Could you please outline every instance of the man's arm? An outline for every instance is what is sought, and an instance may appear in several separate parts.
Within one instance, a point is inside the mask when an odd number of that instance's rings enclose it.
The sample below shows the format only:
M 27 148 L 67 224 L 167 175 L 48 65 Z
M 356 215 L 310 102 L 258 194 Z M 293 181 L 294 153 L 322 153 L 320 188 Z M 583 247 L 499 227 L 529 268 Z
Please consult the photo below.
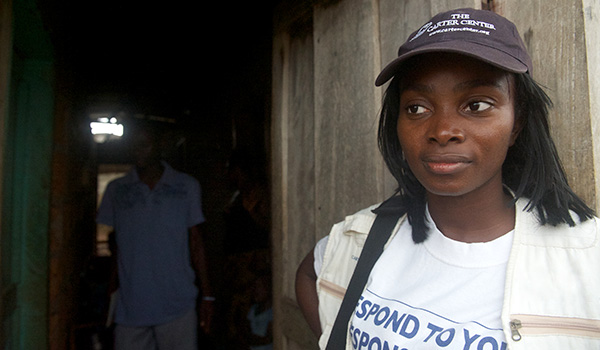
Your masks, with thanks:
M 318 311 L 318 302 L 319 304 L 316 287 L 317 276 L 314 269 L 314 248 L 302 261 L 296 273 L 296 283 L 295 287 L 297 300 L 301 310 L 310 328 L 318 338 L 322 333 Z
M 199 225 L 196 225 L 189 228 L 190 236 L 190 249 L 192 264 L 197 276 L 200 281 L 202 293 L 202 302 L 200 306 L 200 325 L 206 333 L 209 333 L 211 328 L 212 318 L 214 311 L 214 298 L 209 279 L 206 254 L 205 253 L 203 241 L 202 232 Z

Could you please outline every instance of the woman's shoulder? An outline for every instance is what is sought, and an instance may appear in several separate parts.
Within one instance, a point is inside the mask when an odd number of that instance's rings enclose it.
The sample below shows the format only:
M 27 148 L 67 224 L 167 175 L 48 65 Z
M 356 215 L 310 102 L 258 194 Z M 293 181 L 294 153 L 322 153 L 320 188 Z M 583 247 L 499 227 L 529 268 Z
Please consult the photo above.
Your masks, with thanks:
M 572 226 L 565 224 L 560 224 L 555 226 L 547 224 L 542 225 L 534 211 L 526 209 L 518 205 L 516 225 L 515 226 L 515 232 L 521 243 L 530 245 L 559 247 L 568 248 L 589 248 L 595 246 L 600 246 L 600 220 L 595 216 L 584 221 L 579 220 L 577 214 L 571 213 L 576 224 Z
M 362 209 L 352 214 L 346 216 L 343 221 L 336 223 L 333 228 L 331 232 L 338 231 L 341 233 L 349 233 L 368 234 L 369 231 L 375 219 L 376 214 L 372 211 L 380 205 L 376 204 Z

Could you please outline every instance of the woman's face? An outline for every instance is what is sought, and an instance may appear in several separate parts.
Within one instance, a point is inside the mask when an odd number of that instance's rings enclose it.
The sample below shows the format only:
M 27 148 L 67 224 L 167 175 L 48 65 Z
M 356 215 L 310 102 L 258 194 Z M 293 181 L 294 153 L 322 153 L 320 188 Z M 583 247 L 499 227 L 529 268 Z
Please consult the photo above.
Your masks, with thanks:
M 482 62 L 465 56 L 450 54 L 430 54 L 420 56 L 408 74 L 403 77 L 404 82 L 400 91 L 400 110 L 397 127 L 398 136 L 407 162 L 414 174 L 430 195 L 459 196 L 486 189 L 502 187 L 502 166 L 508 149 L 514 142 L 518 133 L 515 125 L 513 95 L 513 79 L 511 75 Z

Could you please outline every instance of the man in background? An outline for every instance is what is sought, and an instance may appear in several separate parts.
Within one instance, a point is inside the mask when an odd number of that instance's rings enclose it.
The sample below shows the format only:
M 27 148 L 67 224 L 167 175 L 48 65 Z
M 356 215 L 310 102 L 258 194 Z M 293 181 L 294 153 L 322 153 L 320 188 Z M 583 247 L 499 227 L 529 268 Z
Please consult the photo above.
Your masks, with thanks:
M 114 229 L 116 238 L 119 290 L 116 298 L 115 323 L 115 346 L 116 350 L 155 349 L 185 349 L 196 350 L 198 346 L 198 318 L 196 306 L 199 292 L 195 282 L 199 279 L 203 294 L 200 309 L 200 326 L 207 332 L 210 328 L 214 298 L 210 289 L 200 227 L 205 220 L 201 205 L 201 189 L 198 181 L 193 177 L 175 170 L 160 159 L 160 134 L 156 128 L 145 126 L 133 132 L 133 154 L 136 166 L 125 176 L 113 181 L 108 185 L 97 215 L 97 223 Z

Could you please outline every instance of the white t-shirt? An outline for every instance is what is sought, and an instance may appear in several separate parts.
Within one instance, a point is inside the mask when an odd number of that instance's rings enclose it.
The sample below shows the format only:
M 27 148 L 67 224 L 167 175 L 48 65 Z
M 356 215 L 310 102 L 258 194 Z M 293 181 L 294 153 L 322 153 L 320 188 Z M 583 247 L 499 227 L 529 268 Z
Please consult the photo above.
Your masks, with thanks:
M 366 350 L 377 349 L 401 350 L 428 349 L 491 350 L 506 350 L 507 346 L 500 319 L 503 299 L 506 268 L 513 237 L 512 231 L 493 241 L 484 243 L 466 243 L 452 240 L 444 236 L 432 223 L 431 218 L 427 212 L 430 229 L 429 238 L 422 244 L 413 244 L 410 226 L 407 219 L 374 266 L 353 317 L 350 330 L 353 348 Z M 315 252 L 315 272 L 320 273 L 323 251 L 328 239 L 318 242 Z

